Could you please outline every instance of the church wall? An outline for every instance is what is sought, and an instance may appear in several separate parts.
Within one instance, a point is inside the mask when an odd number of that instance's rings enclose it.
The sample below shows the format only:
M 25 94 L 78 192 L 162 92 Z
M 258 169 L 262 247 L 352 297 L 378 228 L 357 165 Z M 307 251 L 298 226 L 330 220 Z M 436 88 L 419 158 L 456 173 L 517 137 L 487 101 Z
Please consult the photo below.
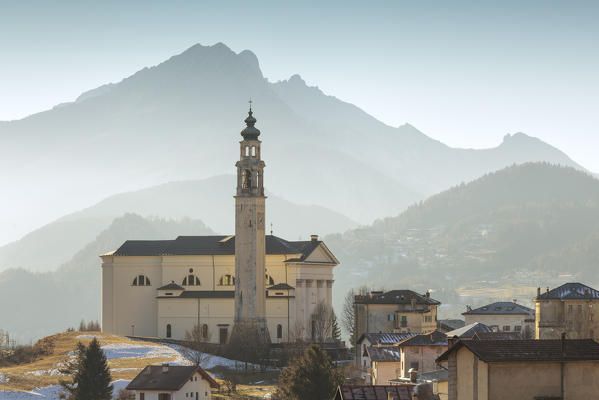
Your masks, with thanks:
M 271 297 L 266 299 L 267 326 L 269 330 L 270 338 L 273 343 L 279 343 L 288 341 L 291 325 L 288 316 L 291 312 L 292 304 L 295 300 L 294 298 L 283 297 L 279 298 L 273 298 Z M 276 337 L 278 332 L 277 327 L 280 323 L 282 330 L 281 338 Z
M 102 309 L 101 316 L 101 329 L 105 332 L 113 332 L 114 328 L 114 303 L 113 299 L 114 295 L 113 288 L 113 257 L 106 257 L 103 259 L 102 270 L 101 297 L 101 305 Z
M 103 320 L 112 319 L 112 324 L 107 324 L 102 327 L 104 332 L 122 335 L 150 336 L 156 336 L 156 298 L 157 289 L 162 283 L 161 257 L 104 257 L 103 261 L 108 265 L 112 262 L 112 272 L 106 275 L 112 275 L 112 305 L 109 298 L 103 298 L 102 309 Z M 143 275 L 150 279 L 150 286 L 133 286 L 133 281 L 138 275 Z M 108 287 L 104 293 L 108 296 L 109 291 Z
M 234 314 L 234 299 L 230 298 L 224 299 L 183 299 L 173 298 L 171 299 L 158 299 L 158 331 L 160 337 L 166 337 L 167 324 L 171 324 L 171 339 L 183 340 L 187 331 L 191 332 L 193 328 L 198 322 L 198 307 L 199 309 L 199 325 L 208 324 L 208 336 L 206 341 L 214 343 L 219 343 L 219 329 L 227 326 L 229 335 L 232 329 Z

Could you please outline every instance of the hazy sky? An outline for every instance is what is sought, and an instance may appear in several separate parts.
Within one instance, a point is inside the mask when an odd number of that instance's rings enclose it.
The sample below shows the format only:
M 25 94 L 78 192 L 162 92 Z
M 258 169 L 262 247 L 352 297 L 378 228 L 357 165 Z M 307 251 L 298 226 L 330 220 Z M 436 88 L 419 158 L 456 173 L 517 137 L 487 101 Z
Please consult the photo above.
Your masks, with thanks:
M 599 1 L 383 1 L 297 2 L 167 1 L 52 1 L 0 0 L 0 120 L 17 119 L 74 99 L 83 91 L 124 78 L 145 66 L 154 65 L 198 42 L 208 46 L 221 41 L 237 52 L 248 48 L 258 55 L 264 75 L 273 82 L 298 73 L 311 85 L 318 85 L 326 93 L 355 104 L 382 121 L 395 126 L 409 122 L 428 135 L 455 147 L 495 147 L 506 133 L 522 131 L 557 146 L 586 167 L 599 172 L 599 130 Z

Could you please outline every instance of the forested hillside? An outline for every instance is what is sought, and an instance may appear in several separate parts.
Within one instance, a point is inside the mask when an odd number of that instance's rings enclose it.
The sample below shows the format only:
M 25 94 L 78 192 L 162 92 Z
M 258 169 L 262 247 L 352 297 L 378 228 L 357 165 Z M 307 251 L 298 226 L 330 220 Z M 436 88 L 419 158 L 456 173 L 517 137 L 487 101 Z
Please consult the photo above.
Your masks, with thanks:
M 486 288 L 491 297 L 506 298 L 518 297 L 529 302 L 537 285 L 548 286 L 566 280 L 583 281 L 592 285 L 599 282 L 596 272 L 599 261 L 599 252 L 596 245 L 599 238 L 599 180 L 578 170 L 541 163 L 531 163 L 510 167 L 448 190 L 411 207 L 399 216 L 378 221 L 370 226 L 326 237 L 327 243 L 343 263 L 336 273 L 336 290 L 343 291 L 350 287 L 360 286 L 360 281 L 368 281 L 375 286 L 388 288 L 407 287 L 421 290 L 434 289 L 440 300 L 454 305 L 469 301 L 488 301 L 490 298 L 478 299 L 479 289 Z

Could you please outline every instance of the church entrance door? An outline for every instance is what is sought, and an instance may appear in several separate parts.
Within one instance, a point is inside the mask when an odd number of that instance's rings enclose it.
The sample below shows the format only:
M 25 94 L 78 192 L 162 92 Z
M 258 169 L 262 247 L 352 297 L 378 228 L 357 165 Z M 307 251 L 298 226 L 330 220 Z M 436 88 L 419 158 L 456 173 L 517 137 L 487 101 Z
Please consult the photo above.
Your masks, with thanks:
M 227 342 L 227 333 L 228 329 L 226 328 L 220 328 L 219 331 L 220 340 L 220 344 L 226 344 Z

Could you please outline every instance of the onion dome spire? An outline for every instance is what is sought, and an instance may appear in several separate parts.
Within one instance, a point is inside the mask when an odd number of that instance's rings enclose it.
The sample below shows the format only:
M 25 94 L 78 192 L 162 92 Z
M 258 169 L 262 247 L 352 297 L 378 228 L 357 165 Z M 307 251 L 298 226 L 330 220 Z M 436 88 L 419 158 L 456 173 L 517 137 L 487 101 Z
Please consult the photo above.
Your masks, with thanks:
M 260 135 L 260 130 L 254 126 L 257 120 L 253 116 L 253 112 L 251 106 L 252 102 L 253 101 L 249 100 L 250 105 L 248 113 L 248 117 L 244 121 L 247 126 L 241 132 L 242 137 L 243 135 L 244 140 L 258 140 L 258 136 Z

